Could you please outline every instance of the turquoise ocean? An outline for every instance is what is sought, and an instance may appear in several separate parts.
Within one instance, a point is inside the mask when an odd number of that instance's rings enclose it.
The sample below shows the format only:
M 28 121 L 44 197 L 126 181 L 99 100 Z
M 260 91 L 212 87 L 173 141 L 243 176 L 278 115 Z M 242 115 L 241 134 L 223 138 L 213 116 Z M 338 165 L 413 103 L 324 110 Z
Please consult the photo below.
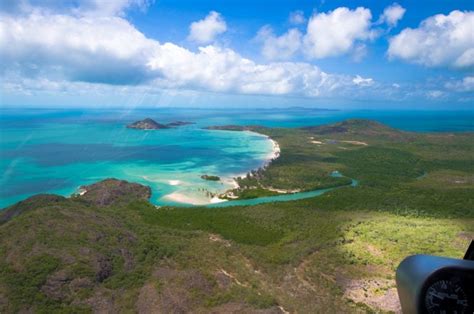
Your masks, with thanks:
M 184 205 L 176 199 L 204 204 L 209 201 L 206 192 L 221 193 L 233 186 L 233 177 L 242 175 L 265 164 L 273 151 L 273 143 L 266 137 L 250 132 L 240 132 L 205 130 L 205 126 L 234 124 L 243 125 L 262 125 L 272 127 L 298 127 L 331 123 L 351 118 L 361 118 L 372 119 L 400 129 L 420 132 L 474 132 L 474 111 L 363 111 L 307 109 L 303 108 L 274 109 L 188 109 L 182 108 L 136 109 L 132 110 L 114 109 L 101 110 L 97 109 L 13 109 L 1 108 L 0 116 L 0 209 L 37 193 L 53 193 L 66 196 L 79 191 L 79 187 L 112 177 L 145 184 L 152 188 L 152 203 L 159 205 Z M 125 124 L 148 117 L 162 123 L 177 121 L 189 121 L 195 124 L 164 130 L 152 130 L 148 131 L 127 129 Z M 200 179 L 203 174 L 218 175 L 224 180 L 213 182 Z

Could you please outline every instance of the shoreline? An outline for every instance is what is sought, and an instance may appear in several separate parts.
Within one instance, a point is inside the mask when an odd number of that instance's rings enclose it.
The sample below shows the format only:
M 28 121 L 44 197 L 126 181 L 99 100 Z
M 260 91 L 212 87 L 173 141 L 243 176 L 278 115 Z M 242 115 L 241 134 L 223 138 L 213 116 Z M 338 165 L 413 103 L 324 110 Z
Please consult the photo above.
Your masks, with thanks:
M 246 130 L 242 132 L 247 132 L 255 134 L 264 137 L 269 140 L 272 144 L 272 152 L 268 153 L 262 166 L 258 167 L 259 168 L 249 170 L 248 172 L 234 177 L 232 179 L 234 186 L 233 188 L 229 189 L 215 197 L 224 202 L 231 200 L 238 200 L 239 198 L 238 196 L 234 195 L 232 191 L 235 189 L 241 188 L 236 178 L 241 178 L 252 174 L 253 171 L 264 170 L 275 160 L 280 157 L 281 153 L 281 149 L 277 141 L 271 138 L 270 136 L 253 131 Z M 224 196 L 226 198 L 220 198 Z
M 244 173 L 230 177 L 221 177 L 221 182 L 231 186 L 223 192 L 212 196 L 211 198 L 207 197 L 207 202 L 202 198 L 194 197 L 177 191 L 163 196 L 161 198 L 182 204 L 198 206 L 227 202 L 230 200 L 238 200 L 237 196 L 233 195 L 232 190 L 240 188 L 237 179 L 246 176 L 254 171 L 263 169 L 264 170 L 275 160 L 280 156 L 281 152 L 279 144 L 269 136 L 254 131 L 246 130 L 244 132 L 252 133 L 259 136 L 264 137 L 270 141 L 272 145 L 272 149 L 265 157 L 261 166 L 255 169 L 251 169 L 245 173 Z M 168 182 L 172 185 L 176 185 L 178 184 L 171 184 L 177 182 Z

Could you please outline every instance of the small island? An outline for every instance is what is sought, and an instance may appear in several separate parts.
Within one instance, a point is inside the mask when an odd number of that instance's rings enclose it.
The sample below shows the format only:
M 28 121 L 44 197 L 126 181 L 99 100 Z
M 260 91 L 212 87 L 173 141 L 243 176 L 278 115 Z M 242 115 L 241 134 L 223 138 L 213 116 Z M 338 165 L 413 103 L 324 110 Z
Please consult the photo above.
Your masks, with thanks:
M 166 124 L 161 124 L 150 118 L 145 118 L 145 119 L 137 121 L 127 125 L 127 128 L 135 129 L 148 130 L 152 130 L 167 129 L 191 124 L 195 124 L 192 122 L 180 121 L 176 121 Z
M 202 179 L 210 181 L 220 181 L 220 177 L 218 176 L 204 174 L 204 175 L 201 176 Z
M 127 128 L 136 129 L 147 130 L 151 130 L 166 129 L 170 128 L 169 126 L 162 124 L 159 123 L 150 118 L 145 118 L 147 119 L 140 120 L 127 125 Z
M 180 121 L 176 121 L 166 124 L 166 126 L 171 127 L 175 127 L 188 125 L 195 124 L 194 122 Z

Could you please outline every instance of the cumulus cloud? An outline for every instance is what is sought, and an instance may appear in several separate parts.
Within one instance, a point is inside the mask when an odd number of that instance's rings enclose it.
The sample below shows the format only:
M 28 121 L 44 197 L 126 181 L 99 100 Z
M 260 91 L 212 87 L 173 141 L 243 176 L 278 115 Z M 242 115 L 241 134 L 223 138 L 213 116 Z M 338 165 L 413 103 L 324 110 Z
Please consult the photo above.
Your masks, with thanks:
M 204 19 L 194 22 L 190 26 L 190 32 L 188 38 L 189 40 L 194 41 L 200 44 L 205 44 L 213 42 L 216 37 L 217 36 L 223 33 L 227 30 L 227 26 L 225 21 L 219 13 L 212 10 Z
M 63 77 L 72 80 L 94 82 L 105 82 L 115 84 L 135 84 L 145 80 L 151 76 L 150 70 L 144 61 L 150 59 L 158 46 L 157 42 L 148 39 L 124 19 L 117 17 L 76 17 L 65 15 L 52 15 L 32 14 L 25 17 L 2 16 L 0 20 L 0 46 L 1 70 L 17 70 L 28 76 L 39 76 L 43 75 Z
M 418 28 L 406 28 L 399 34 L 390 39 L 388 54 L 390 58 L 396 58 L 430 67 L 448 67 L 468 70 L 474 68 L 474 34 L 473 30 L 474 20 L 474 11 L 464 12 L 455 10 L 448 15 L 439 14 L 428 18 L 421 22 Z
M 301 40 L 302 36 L 299 30 L 294 28 L 289 30 L 285 33 L 280 36 L 276 36 L 270 26 L 263 26 L 259 31 L 257 35 L 257 40 L 263 42 L 262 49 L 262 55 L 268 59 L 287 59 L 293 56 L 297 52 L 301 45 Z
M 345 7 L 340 7 L 327 13 L 315 13 L 310 19 L 308 23 L 306 35 L 304 37 L 304 51 L 309 57 L 318 59 L 328 57 L 341 55 L 351 50 L 357 41 L 365 41 L 374 38 L 377 34 L 371 28 L 371 20 L 372 16 L 370 10 L 365 8 L 360 7 L 354 10 L 351 10 Z
M 451 81 L 446 83 L 445 86 L 447 89 L 459 92 L 474 92 L 474 76 L 467 76 L 462 79 L 463 80 L 459 80 Z
M 163 44 L 157 56 L 149 62 L 151 69 L 161 72 L 167 83 L 173 86 L 189 87 L 190 86 L 220 92 L 234 92 L 248 94 L 266 94 L 277 95 L 296 94 L 312 96 L 318 95 L 323 91 L 330 90 L 337 82 L 337 78 L 321 71 L 318 67 L 303 63 L 280 63 L 258 64 L 241 56 L 232 50 L 213 46 L 201 47 L 198 53 L 194 53 L 186 49 L 170 43 Z
M 397 3 L 393 3 L 393 4 L 385 8 L 383 13 L 382 14 L 379 19 L 379 23 L 385 23 L 390 27 L 395 27 L 398 23 L 398 21 L 402 19 L 406 11 L 406 9 L 401 6 Z
M 312 64 L 288 62 L 260 64 L 245 58 L 232 50 L 212 45 L 200 48 L 196 53 L 172 43 L 162 43 L 146 37 L 125 19 L 118 17 L 81 17 L 62 15 L 31 14 L 23 17 L 3 16 L 0 20 L 0 47 L 1 71 L 4 79 L 14 73 L 20 76 L 49 82 L 62 81 L 127 85 L 147 85 L 157 88 L 177 88 L 250 94 L 287 95 L 299 95 L 312 97 L 330 94 L 333 90 L 352 86 L 351 79 L 344 76 L 327 74 Z
M 304 12 L 300 10 L 298 10 L 290 13 L 289 18 L 289 22 L 294 25 L 298 25 L 302 24 L 306 22 L 306 19 L 304 15 Z
M 394 88 L 359 75 L 354 76 L 326 73 L 317 66 L 304 62 L 277 62 L 259 63 L 244 57 L 232 49 L 222 48 L 215 44 L 205 46 L 193 51 L 170 42 L 164 43 L 147 37 L 118 13 L 114 15 L 100 15 L 52 13 L 47 10 L 34 10 L 29 13 L 16 14 L 0 12 L 0 56 L 1 92 L 11 95 L 20 95 L 50 92 L 51 98 L 61 94 L 102 95 L 120 95 L 129 93 L 158 95 L 161 91 L 199 93 L 270 95 L 279 95 L 305 97 L 329 97 L 357 99 L 407 97 L 406 89 L 400 88 L 400 92 L 393 92 Z M 296 30 L 279 36 L 267 31 L 267 39 L 280 50 L 288 50 L 291 55 L 295 48 L 287 42 L 302 42 Z M 275 53 L 269 48 L 269 56 Z

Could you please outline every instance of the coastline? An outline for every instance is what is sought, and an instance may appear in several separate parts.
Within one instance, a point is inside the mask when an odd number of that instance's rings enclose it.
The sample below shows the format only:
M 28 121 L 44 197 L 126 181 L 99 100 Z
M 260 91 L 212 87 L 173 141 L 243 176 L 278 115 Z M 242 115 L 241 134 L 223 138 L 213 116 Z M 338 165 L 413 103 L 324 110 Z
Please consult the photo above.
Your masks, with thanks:
M 280 156 L 281 152 L 279 144 L 269 136 L 253 131 L 245 130 L 241 132 L 251 133 L 265 138 L 271 142 L 272 148 L 270 152 L 265 157 L 261 166 L 255 169 L 251 169 L 247 172 L 229 177 L 221 177 L 221 182 L 230 186 L 230 187 L 223 192 L 209 197 L 198 197 L 179 192 L 174 192 L 163 196 L 162 198 L 174 202 L 189 205 L 199 206 L 200 205 L 207 205 L 225 202 L 238 198 L 237 196 L 233 195 L 232 190 L 240 188 L 237 178 L 244 177 L 256 170 L 265 169 L 275 160 Z M 177 185 L 176 182 L 170 182 L 176 180 L 172 180 L 168 183 L 171 185 Z
M 234 185 L 234 187 L 225 191 L 217 196 L 215 197 L 220 201 L 218 202 L 223 202 L 231 200 L 239 200 L 238 196 L 234 195 L 233 190 L 240 188 L 237 178 L 244 177 L 248 175 L 251 175 L 253 171 L 264 170 L 275 160 L 280 157 L 281 149 L 277 141 L 271 138 L 270 136 L 253 131 L 246 130 L 242 132 L 247 132 L 255 134 L 264 137 L 269 140 L 272 144 L 272 152 L 268 153 L 262 166 L 258 168 L 249 170 L 248 172 L 234 177 L 231 179 Z

